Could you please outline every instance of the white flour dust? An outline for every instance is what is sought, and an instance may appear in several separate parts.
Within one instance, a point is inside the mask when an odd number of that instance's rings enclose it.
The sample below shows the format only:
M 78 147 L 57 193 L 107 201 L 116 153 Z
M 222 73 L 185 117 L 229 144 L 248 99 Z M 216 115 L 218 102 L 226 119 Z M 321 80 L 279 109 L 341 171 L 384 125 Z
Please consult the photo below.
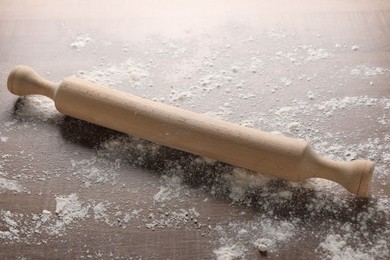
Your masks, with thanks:
M 47 230 L 50 235 L 61 235 L 65 232 L 66 227 L 75 222 L 86 219 L 88 217 L 88 213 L 90 206 L 84 206 L 80 203 L 77 195 L 73 193 L 68 196 L 59 196 L 55 198 L 56 202 L 56 207 L 55 212 L 58 217 L 54 225 L 47 227 Z
M 23 190 L 23 189 L 19 183 L 15 180 L 11 180 L 1 177 L 0 178 L 0 189 L 18 192 L 22 192 Z
M 75 37 L 71 43 L 68 45 L 72 48 L 78 51 L 79 51 L 86 47 L 89 43 L 93 42 L 93 39 L 87 35 L 82 35 Z
M 386 192 L 390 174 L 389 96 L 361 94 L 345 94 L 343 90 L 356 80 L 375 82 L 361 86 L 371 90 L 389 78 L 389 68 L 365 61 L 355 64 L 336 66 L 338 53 L 347 51 L 359 56 L 364 45 L 313 42 L 312 44 L 298 42 L 295 33 L 273 30 L 262 34 L 243 37 L 239 43 L 230 43 L 228 34 L 222 43 L 210 43 L 203 52 L 184 42 L 153 37 L 136 53 L 128 44 L 122 44 L 123 59 L 111 61 L 102 56 L 101 63 L 88 70 L 75 71 L 79 77 L 104 85 L 250 127 L 307 140 L 321 155 L 338 160 L 370 159 L 378 163 L 374 179 L 375 190 L 369 199 L 362 201 L 349 194 L 338 184 L 320 179 L 312 179 L 299 183 L 286 182 L 242 169 L 228 166 L 212 160 L 186 154 L 137 138 L 114 133 L 101 140 L 92 140 L 92 145 L 81 145 L 62 155 L 63 163 L 60 168 L 37 168 L 38 151 L 22 146 L 14 136 L 23 136 L 26 129 L 41 132 L 46 126 L 62 128 L 68 123 L 55 109 L 51 100 L 43 97 L 29 96 L 17 100 L 13 117 L 6 118 L 0 128 L 0 145 L 13 146 L 13 151 L 0 150 L 0 194 L 40 200 L 44 195 L 51 205 L 31 212 L 5 206 L 0 209 L 0 244 L 41 245 L 60 241 L 89 225 L 97 225 L 118 232 L 151 232 L 186 231 L 208 241 L 210 252 L 207 258 L 228 259 L 245 259 L 261 257 L 261 249 L 272 258 L 280 255 L 287 249 L 301 246 L 308 240 L 316 250 L 307 258 L 340 259 L 385 259 L 389 255 L 390 219 L 390 200 Z M 71 38 L 70 47 L 77 51 L 87 51 L 95 41 L 86 34 Z M 58 186 L 60 180 L 76 189 L 50 192 L 43 187 Z M 294 42 L 293 46 L 281 48 L 274 42 L 288 39 Z M 224 216 L 220 216 L 214 207 L 217 200 L 223 204 Z M 91 138 L 97 130 L 79 122 Z M 94 252 L 102 258 L 114 258 L 113 252 Z M 27 164 L 14 169 L 18 158 L 23 159 Z M 86 247 L 79 258 L 93 255 Z M 34 184 L 42 189 L 33 191 Z M 38 145 L 39 139 L 33 139 L 34 145 Z M 288 68 L 284 72 L 274 68 Z M 141 168 L 142 177 L 136 174 Z M 107 49 L 111 44 L 102 43 Z M 322 69 L 311 71 L 309 67 Z

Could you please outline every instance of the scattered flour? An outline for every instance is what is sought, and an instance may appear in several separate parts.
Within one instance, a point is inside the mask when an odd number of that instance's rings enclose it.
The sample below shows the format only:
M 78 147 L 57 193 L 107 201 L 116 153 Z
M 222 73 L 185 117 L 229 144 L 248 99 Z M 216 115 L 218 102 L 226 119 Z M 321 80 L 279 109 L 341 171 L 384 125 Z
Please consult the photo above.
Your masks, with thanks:
M 140 217 L 140 213 L 144 210 L 142 209 L 133 209 L 135 210 L 131 210 L 133 211 L 129 213 L 126 213 L 123 219 L 123 222 L 128 223 L 132 220 L 137 219 Z M 125 225 L 124 228 L 126 227 Z
M 282 91 L 300 89 L 300 82 L 315 85 L 321 76 L 300 73 L 273 74 L 270 65 L 291 64 L 292 71 L 311 64 L 325 65 L 334 55 L 326 45 L 303 45 L 281 50 L 270 47 L 268 53 L 263 54 L 257 46 L 265 37 L 247 37 L 243 40 L 245 55 L 231 57 L 234 45 L 214 46 L 198 63 L 195 59 L 188 71 L 180 70 L 165 62 L 166 57 L 180 65 L 188 63 L 188 56 L 195 52 L 179 43 L 167 42 L 145 54 L 149 61 L 125 57 L 125 61 L 101 64 L 86 71 L 78 71 L 78 76 L 105 85 L 148 94 L 147 88 L 167 89 L 159 95 L 151 98 L 176 104 L 200 107 L 204 113 L 224 119 L 241 118 L 243 125 L 306 139 L 321 153 L 331 158 L 351 160 L 363 157 L 373 159 L 378 163 L 375 194 L 364 203 L 348 196 L 337 184 L 319 179 L 310 180 L 297 184 L 266 177 L 243 169 L 224 166 L 217 162 L 181 154 L 172 157 L 172 150 L 139 139 L 125 136 L 114 136 L 100 143 L 89 158 L 79 159 L 76 153 L 68 157 L 70 164 L 65 178 L 81 183 L 79 191 L 106 186 L 124 196 L 137 194 L 140 189 L 150 189 L 150 196 L 126 203 L 118 202 L 118 206 L 110 201 L 81 200 L 76 193 L 55 197 L 56 206 L 53 214 L 50 210 L 28 214 L 0 209 L 0 242 L 4 244 L 16 242 L 39 245 L 48 241 L 37 237 L 42 234 L 49 240 L 64 236 L 68 228 L 81 227 L 91 217 L 100 224 L 123 228 L 136 227 L 143 230 L 174 229 L 186 229 L 210 237 L 216 249 L 211 252 L 218 259 L 251 258 L 261 245 L 266 246 L 271 257 L 287 244 L 309 236 L 317 247 L 316 257 L 332 259 L 385 259 L 389 254 L 389 199 L 381 187 L 388 183 L 390 155 L 390 137 L 385 131 L 389 124 L 388 112 L 390 108 L 390 97 L 354 96 L 332 97 L 332 91 L 325 99 L 320 91 L 313 88 L 289 103 L 275 105 L 267 110 L 251 108 L 254 113 L 238 114 L 239 101 L 253 105 L 267 100 Z M 64 118 L 55 109 L 52 101 L 43 97 L 32 96 L 19 99 L 16 105 L 15 115 L 1 126 L 0 145 L 12 143 L 11 132 L 32 126 L 37 130 L 42 122 L 57 124 Z M 199 199 L 208 206 L 209 197 L 230 201 L 232 210 L 239 208 L 242 215 L 253 214 L 251 218 L 239 219 L 240 214 L 221 222 L 210 222 L 199 204 L 185 205 L 191 199 Z M 135 189 L 129 189 L 120 181 L 127 177 L 119 170 L 127 170 L 129 165 L 146 169 L 161 175 L 157 184 L 148 183 Z M 38 177 L 25 173 L 6 172 L 0 163 L 0 188 L 6 193 L 21 193 L 28 184 L 26 180 L 39 181 Z M 372 138 L 355 129 L 330 133 L 326 126 L 347 115 L 369 115 L 372 110 L 375 116 L 367 117 L 367 130 L 372 132 Z M 335 69 L 338 77 L 348 79 L 355 78 L 362 79 L 386 76 L 389 70 L 375 65 L 359 65 L 341 70 Z M 94 41 L 88 36 L 79 36 L 69 46 L 79 51 Z M 287 32 L 273 30 L 264 35 L 270 42 L 295 36 Z M 318 235 L 312 235 L 309 230 L 317 230 L 318 220 L 325 220 Z M 205 94 L 216 101 L 203 108 Z M 370 123 L 384 127 L 377 131 L 370 127 Z M 126 44 L 121 47 L 124 53 L 131 51 Z M 173 87 L 169 82 L 182 82 Z M 343 46 L 336 44 L 340 52 Z
M 41 214 L 33 214 L 32 220 L 33 218 L 33 223 L 30 225 L 33 226 L 35 225 L 33 232 L 36 234 L 41 234 L 44 228 L 42 228 L 45 224 L 52 220 L 52 214 L 51 212 L 47 210 L 43 210 Z
M 148 78 L 149 74 L 148 70 L 148 66 L 134 60 L 130 58 L 123 62 L 119 63 L 110 64 L 104 67 L 95 67 L 91 70 L 87 71 L 78 70 L 77 76 L 90 81 L 107 86 L 115 87 L 122 86 L 127 88 L 131 87 L 131 88 L 148 85 Z
M 5 211 L 1 210 L 0 213 L 0 220 L 4 223 L 0 223 L 0 227 L 5 226 L 6 230 L 1 229 L 0 232 L 0 242 L 3 241 L 17 241 L 19 240 L 20 232 L 18 228 L 19 224 L 15 221 L 12 218 L 12 213 L 9 211 Z
M 182 101 L 188 99 L 190 99 L 192 96 L 192 92 L 188 91 L 184 91 L 173 95 L 172 98 L 172 102 L 178 101 Z
M 287 87 L 291 86 L 292 82 L 291 80 L 284 77 L 280 79 L 281 83 L 286 87 Z
M 4 172 L 4 167 L 7 162 L 10 155 L 8 154 L 1 154 L 0 152 L 0 193 L 8 191 L 17 192 L 17 193 L 22 192 L 26 190 L 17 180 L 6 178 L 9 173 L 5 171 Z
M 308 91 L 307 96 L 308 98 L 312 100 L 313 98 L 314 100 L 315 96 L 312 91 Z
M 185 188 L 182 184 L 182 178 L 179 174 L 170 176 L 165 175 L 163 176 L 162 177 L 165 184 L 164 186 L 161 186 L 159 192 L 154 195 L 153 198 L 155 202 L 159 203 L 163 203 L 171 200 L 171 199 L 183 196 Z
M 288 129 L 291 130 L 295 130 L 299 128 L 300 127 L 300 123 L 298 122 L 292 122 L 288 124 Z
M 73 176 L 82 181 L 85 188 L 90 188 L 94 184 L 100 184 L 109 182 L 113 184 L 117 183 L 117 174 L 115 170 L 119 168 L 119 160 L 112 161 L 101 158 L 95 156 L 88 159 L 78 160 L 71 160 L 71 169 Z
M 4 143 L 8 141 L 9 137 L 4 136 L 0 136 L 0 142 L 4 142 Z
M 325 241 L 320 244 L 320 248 L 321 248 L 329 252 L 329 257 L 332 259 L 369 259 L 369 255 L 363 253 L 358 250 L 356 251 L 351 248 L 344 239 L 344 238 L 339 235 L 335 235 L 331 234 L 326 237 Z
M 107 210 L 107 206 L 111 205 L 109 204 L 111 203 L 107 203 L 101 202 L 93 206 L 94 219 L 98 221 L 104 221 L 106 224 L 111 225 L 109 221 L 109 216 Z
M 302 46 L 295 47 L 287 51 L 277 51 L 274 57 L 279 60 L 285 60 L 290 62 L 296 65 L 299 65 L 311 62 L 315 62 L 321 60 L 330 58 L 334 55 L 327 50 L 323 48 L 318 48 L 312 45 L 300 45 Z
M 83 207 L 79 200 L 78 196 L 74 193 L 67 196 L 58 196 L 55 198 L 56 202 L 56 207 L 55 212 L 58 217 L 54 225 L 47 227 L 47 232 L 51 235 L 55 235 L 62 236 L 67 227 L 73 223 L 86 219 L 88 217 L 88 213 L 90 206 L 85 206 Z
M 69 45 L 70 47 L 78 51 L 79 51 L 85 47 L 91 42 L 93 42 L 93 39 L 88 36 L 77 36 Z
M 24 190 L 22 186 L 15 180 L 11 180 L 4 178 L 0 176 L 0 192 L 2 189 L 6 190 L 18 192 L 22 192 Z
M 246 194 L 252 190 L 264 186 L 272 180 L 272 178 L 261 175 L 257 173 L 252 173 L 248 171 L 241 168 L 235 168 L 230 174 L 226 174 L 222 177 L 227 181 L 227 186 L 225 186 L 230 188 L 229 197 L 235 202 L 243 202 L 246 198 Z
M 332 56 L 328 51 L 322 48 L 317 49 L 311 48 L 310 48 L 307 50 L 308 56 L 306 59 L 308 61 L 315 61 L 323 59 L 326 59 Z
M 16 104 L 15 117 L 19 120 L 25 123 L 25 127 L 29 123 L 34 123 L 38 121 L 43 122 L 53 122 L 51 123 L 59 122 L 64 117 L 56 109 L 52 100 L 44 96 L 34 95 L 29 96 L 21 97 Z M 10 128 L 16 124 L 15 122 L 7 122 L 7 124 Z
M 267 32 L 267 38 L 272 39 L 274 39 L 279 40 L 287 37 L 291 35 L 293 35 L 287 32 L 286 32 L 273 29 L 273 30 Z
M 348 244 L 348 240 L 351 239 L 350 235 L 328 234 L 324 241 L 320 243 L 319 248 L 327 253 L 327 258 L 334 260 L 351 259 L 355 260 L 380 259 L 385 259 L 389 256 L 390 252 L 388 246 L 388 241 L 382 239 L 368 243 L 358 244 L 353 247 Z
M 383 75 L 384 73 L 389 71 L 390 70 L 380 67 L 370 67 L 366 65 L 360 65 L 351 69 L 350 74 L 354 76 L 360 76 L 364 78 L 377 77 L 375 76 Z
M 228 260 L 241 259 L 245 256 L 243 248 L 238 246 L 235 244 L 228 246 L 224 246 L 214 250 L 213 252 L 214 252 L 218 260 Z
M 228 223 L 224 224 L 224 226 L 218 225 L 214 228 L 219 237 L 219 243 L 221 247 L 214 251 L 217 258 L 221 257 L 221 259 L 229 259 L 246 258 L 247 253 L 251 252 L 254 248 L 258 248 L 260 244 L 267 246 L 267 250 L 271 253 L 281 244 L 286 243 L 297 234 L 297 230 L 296 226 L 300 223 L 300 219 L 292 219 L 288 221 L 280 221 L 270 218 L 264 215 L 249 221 L 242 222 L 236 221 L 232 221 Z

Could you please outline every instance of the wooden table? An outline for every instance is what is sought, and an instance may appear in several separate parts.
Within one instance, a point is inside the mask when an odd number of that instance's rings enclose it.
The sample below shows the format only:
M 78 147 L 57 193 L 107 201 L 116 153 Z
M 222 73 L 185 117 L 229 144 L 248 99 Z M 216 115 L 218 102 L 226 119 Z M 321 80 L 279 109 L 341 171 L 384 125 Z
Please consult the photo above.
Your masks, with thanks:
M 390 2 L 377 0 L 315 1 L 155 1 L 1 1 L 0 6 L 0 199 L 0 259 L 213 259 L 263 259 L 314 259 L 335 258 L 388 259 L 390 236 L 390 58 Z M 344 160 L 367 158 L 377 162 L 370 198 L 357 198 L 335 184 L 319 179 L 297 184 L 271 179 L 227 165 L 159 146 L 58 114 L 50 100 L 36 96 L 19 98 L 6 91 L 7 74 L 19 63 L 31 66 L 48 79 L 56 81 L 72 74 L 137 95 L 248 126 L 308 140 L 323 156 Z M 258 249 L 259 243 L 268 246 L 267 256 L 263 256 Z

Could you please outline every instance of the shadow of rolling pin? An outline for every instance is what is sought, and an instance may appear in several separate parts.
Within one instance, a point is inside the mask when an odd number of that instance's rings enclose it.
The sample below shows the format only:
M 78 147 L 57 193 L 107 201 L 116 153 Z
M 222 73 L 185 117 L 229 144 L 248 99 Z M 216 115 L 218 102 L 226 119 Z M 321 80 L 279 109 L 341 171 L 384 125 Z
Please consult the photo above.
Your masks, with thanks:
M 7 86 L 11 93 L 21 96 L 36 94 L 44 95 L 54 100 L 57 110 L 63 114 L 148 140 L 163 145 L 244 168 L 267 175 L 294 182 L 298 182 L 311 178 L 324 178 L 338 183 L 351 192 L 359 196 L 364 196 L 368 195 L 375 163 L 367 160 L 343 161 L 335 161 L 319 156 L 306 141 L 277 135 L 215 119 L 206 116 L 167 105 L 155 102 L 113 89 L 98 85 L 72 76 L 57 84 L 46 80 L 29 67 L 21 65 L 14 68 L 8 78 Z

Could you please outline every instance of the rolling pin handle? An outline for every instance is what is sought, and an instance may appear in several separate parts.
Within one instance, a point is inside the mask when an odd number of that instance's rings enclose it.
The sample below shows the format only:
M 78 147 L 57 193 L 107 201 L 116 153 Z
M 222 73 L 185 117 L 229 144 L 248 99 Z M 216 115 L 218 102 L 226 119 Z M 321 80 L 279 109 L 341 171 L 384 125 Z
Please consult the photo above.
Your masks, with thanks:
M 40 76 L 38 73 L 29 67 L 23 65 L 19 65 L 14 68 L 9 75 L 7 82 L 7 86 L 9 91 L 14 94 L 20 96 L 33 95 L 37 94 L 46 96 L 54 100 L 57 88 L 57 84 L 49 81 Z

